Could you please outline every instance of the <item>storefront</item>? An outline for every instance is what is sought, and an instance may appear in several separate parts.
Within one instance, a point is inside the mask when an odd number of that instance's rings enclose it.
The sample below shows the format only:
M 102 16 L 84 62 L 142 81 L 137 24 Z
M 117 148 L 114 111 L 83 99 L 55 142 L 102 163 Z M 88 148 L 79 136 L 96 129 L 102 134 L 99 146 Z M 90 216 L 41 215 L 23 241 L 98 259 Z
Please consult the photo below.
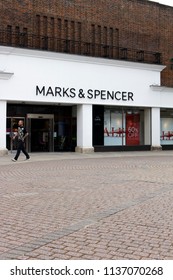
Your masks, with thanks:
M 24 122 L 26 127 L 29 134 L 26 143 L 28 152 L 43 152 L 74 151 L 76 144 L 76 107 L 74 106 L 39 105 L 35 104 L 32 105 L 28 104 L 19 104 L 15 103 L 13 104 L 7 104 L 7 134 L 6 138 L 7 144 L 7 149 L 13 151 L 16 147 L 16 143 L 13 141 L 11 136 L 17 131 L 18 122 L 21 118 Z
M 145 115 L 148 111 L 144 108 L 107 106 L 103 106 L 101 113 L 101 107 L 94 106 L 93 110 L 96 117 L 93 120 L 93 126 L 95 131 L 93 131 L 94 139 L 94 145 L 96 151 L 101 151 L 108 150 L 106 151 L 121 150 L 128 150 L 132 149 L 143 150 L 148 150 L 151 148 L 150 143 L 150 132 L 147 133 L 147 127 L 150 127 L 150 125 L 145 118 Z M 102 118 L 101 124 L 100 131 L 98 131 L 99 123 Z M 146 138 L 145 140 L 145 135 L 148 135 L 148 142 Z M 102 134 L 99 140 L 98 134 Z
M 124 61 L 81 56 L 4 47 L 0 47 L 0 57 L 1 61 L 0 72 L 0 110 L 1 124 L 0 153 L 2 154 L 15 149 L 15 144 L 10 138 L 16 131 L 18 119 L 23 119 L 29 133 L 26 145 L 30 152 L 47 152 L 70 151 L 83 152 L 125 150 L 132 150 L 169 149 L 173 148 L 173 89 L 160 87 L 160 73 L 165 66 Z

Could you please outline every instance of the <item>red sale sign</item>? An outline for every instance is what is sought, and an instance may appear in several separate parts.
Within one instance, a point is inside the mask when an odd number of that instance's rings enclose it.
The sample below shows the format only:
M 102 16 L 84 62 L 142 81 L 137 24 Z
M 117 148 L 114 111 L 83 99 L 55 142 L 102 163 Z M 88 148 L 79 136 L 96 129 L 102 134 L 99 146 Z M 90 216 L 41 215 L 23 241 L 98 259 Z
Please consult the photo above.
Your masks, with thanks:
M 140 114 L 126 114 L 126 145 L 139 145 L 140 143 Z

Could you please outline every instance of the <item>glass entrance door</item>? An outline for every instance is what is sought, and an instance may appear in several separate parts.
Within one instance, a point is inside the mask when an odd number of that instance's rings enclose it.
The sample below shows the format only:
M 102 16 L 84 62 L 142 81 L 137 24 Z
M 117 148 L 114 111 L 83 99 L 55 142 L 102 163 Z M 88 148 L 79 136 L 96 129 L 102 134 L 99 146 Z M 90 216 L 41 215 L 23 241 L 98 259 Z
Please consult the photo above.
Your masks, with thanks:
M 44 114 L 45 115 L 33 114 L 28 114 L 27 117 L 27 128 L 29 133 L 28 142 L 28 151 L 31 152 L 53 152 L 54 150 L 53 131 L 54 133 L 53 125 L 54 127 L 54 115 Z

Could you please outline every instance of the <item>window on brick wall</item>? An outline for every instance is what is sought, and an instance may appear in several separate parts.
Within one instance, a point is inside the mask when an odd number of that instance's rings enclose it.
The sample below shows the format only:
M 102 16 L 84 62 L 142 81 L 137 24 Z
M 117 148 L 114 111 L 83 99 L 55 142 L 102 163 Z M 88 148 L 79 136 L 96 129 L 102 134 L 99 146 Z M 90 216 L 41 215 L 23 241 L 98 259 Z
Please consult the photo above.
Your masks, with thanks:
M 113 47 L 114 45 L 113 50 L 113 58 L 118 58 L 119 56 L 119 29 L 113 29 L 113 39 L 112 37 L 113 43 Z
M 58 20 L 57 25 L 58 23 L 57 32 L 57 39 L 58 37 L 57 42 L 57 47 L 58 51 L 60 51 L 61 53 L 62 47 L 62 40 L 61 42 L 62 36 L 62 22 L 61 18 L 58 18 Z
M 11 46 L 12 44 L 12 27 L 13 26 L 9 25 L 7 27 L 7 32 L 6 39 L 7 45 Z
M 173 70 L 173 56 L 170 60 L 169 67 L 170 70 Z
M 77 32 L 78 36 L 78 40 L 81 41 L 81 33 L 82 27 L 81 26 L 81 22 L 76 23 L 78 24 Z
M 36 35 L 40 36 L 40 24 L 41 26 L 40 21 L 40 15 L 36 15 L 36 22 L 35 29 Z
M 18 46 L 19 46 L 20 42 L 20 30 L 19 26 L 16 26 L 15 29 L 15 45 Z
M 65 39 L 68 39 L 68 20 L 64 20 L 64 33 Z
M 47 20 L 47 16 L 44 16 L 43 19 L 43 32 L 44 36 L 47 36 L 48 27 Z
M 70 23 L 70 52 L 73 53 L 75 52 L 75 23 L 76 22 L 72 21 Z
M 15 27 L 15 31 L 14 42 L 16 47 L 28 47 L 28 30 L 27 28 L 23 28 L 23 30 L 21 31 L 19 26 L 17 26 Z
M 91 26 L 91 47 L 93 57 L 95 54 L 95 49 L 96 45 L 95 47 L 96 41 L 96 36 L 95 32 L 96 34 L 95 26 L 93 23 Z
M 96 55 L 101 56 L 101 40 L 102 38 L 101 27 L 99 24 L 97 27 L 97 41 L 98 45 L 97 52 L 98 54 Z
M 41 22 L 40 15 L 36 15 L 36 19 L 35 30 L 35 35 L 33 39 L 34 39 L 34 46 L 39 49 L 40 47 L 40 40 L 41 26 Z
M 76 39 L 78 43 L 77 44 L 77 48 L 76 52 L 79 54 L 81 54 L 81 44 L 82 36 L 81 32 L 82 30 L 82 26 L 81 22 L 77 22 L 76 38 Z
M 55 30 L 54 25 L 54 17 L 51 17 L 50 22 L 50 33 L 51 37 L 54 37 L 54 28 Z
M 68 20 L 64 20 L 64 52 L 65 52 L 69 53 L 70 49 L 70 45 L 69 34 L 69 24 Z
M 43 19 L 43 29 L 42 44 L 42 49 L 47 50 L 48 48 L 48 36 L 47 35 L 48 29 L 47 16 L 44 16 Z
M 109 57 L 112 58 L 113 57 L 113 53 L 114 39 L 114 32 L 113 28 L 109 28 Z
M 55 44 L 55 28 L 54 17 L 51 17 L 50 20 L 50 37 L 49 48 L 50 50 L 54 50 Z
M 107 28 L 108 27 L 104 26 L 103 31 L 103 38 L 102 47 L 103 57 L 108 57 L 109 53 L 109 48 L 107 40 L 108 38 L 107 39 L 108 33 L 107 35 L 108 31 L 107 33 Z
M 23 28 L 23 32 L 19 35 L 21 35 L 20 38 L 20 45 L 23 47 L 27 47 L 28 45 L 28 32 L 27 28 Z
M 108 27 L 104 26 L 103 33 L 103 44 L 107 45 L 107 28 Z

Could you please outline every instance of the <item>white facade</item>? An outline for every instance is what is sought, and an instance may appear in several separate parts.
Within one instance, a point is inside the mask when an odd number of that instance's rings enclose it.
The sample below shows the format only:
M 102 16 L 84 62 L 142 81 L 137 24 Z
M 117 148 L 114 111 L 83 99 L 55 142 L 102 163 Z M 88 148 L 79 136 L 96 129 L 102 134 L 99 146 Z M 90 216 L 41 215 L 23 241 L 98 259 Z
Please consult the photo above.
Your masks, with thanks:
M 75 104 L 77 107 L 77 146 L 76 151 L 84 152 L 87 151 L 93 151 L 92 140 L 92 105 L 140 107 L 144 108 L 145 126 L 145 144 L 150 143 L 152 147 L 160 147 L 160 108 L 173 108 L 173 90 L 168 88 L 160 87 L 160 73 L 164 68 L 164 66 L 148 64 L 88 57 L 48 52 L 43 51 L 27 50 L 8 47 L 0 47 L 0 113 L 1 125 L 0 150 L 2 155 L 6 150 L 6 124 L 7 104 L 14 103 L 36 104 L 53 104 L 58 106 L 60 104 Z

